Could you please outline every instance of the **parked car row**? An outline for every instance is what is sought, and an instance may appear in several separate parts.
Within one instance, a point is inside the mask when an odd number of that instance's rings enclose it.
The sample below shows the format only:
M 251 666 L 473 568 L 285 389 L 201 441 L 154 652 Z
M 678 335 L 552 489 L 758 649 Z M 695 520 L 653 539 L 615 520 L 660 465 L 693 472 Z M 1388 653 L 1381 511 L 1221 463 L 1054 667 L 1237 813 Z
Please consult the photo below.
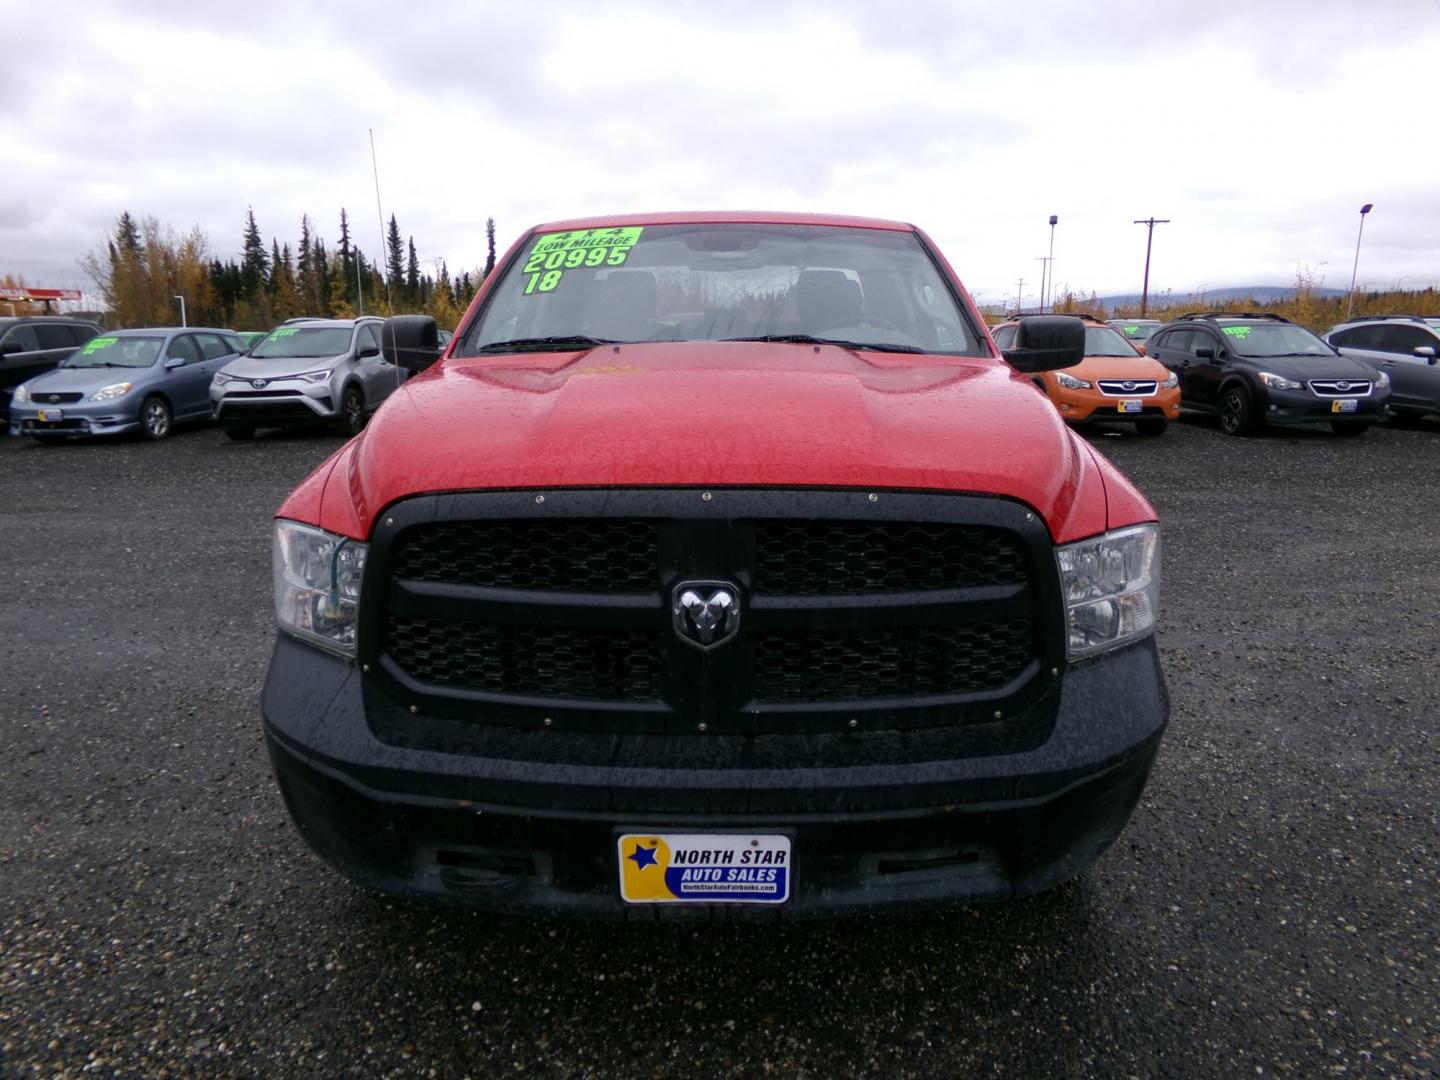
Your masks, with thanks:
M 246 335 L 225 329 L 196 327 L 138 329 L 102 332 L 96 324 L 77 320 L 38 317 L 0 320 L 0 372 L 4 373 L 10 432 L 46 441 L 137 432 L 152 440 L 166 438 L 179 422 L 216 419 L 233 440 L 250 439 L 258 428 L 311 423 L 330 424 L 343 434 L 354 435 L 407 373 L 381 357 L 378 316 L 346 320 L 294 319 L 266 334 Z

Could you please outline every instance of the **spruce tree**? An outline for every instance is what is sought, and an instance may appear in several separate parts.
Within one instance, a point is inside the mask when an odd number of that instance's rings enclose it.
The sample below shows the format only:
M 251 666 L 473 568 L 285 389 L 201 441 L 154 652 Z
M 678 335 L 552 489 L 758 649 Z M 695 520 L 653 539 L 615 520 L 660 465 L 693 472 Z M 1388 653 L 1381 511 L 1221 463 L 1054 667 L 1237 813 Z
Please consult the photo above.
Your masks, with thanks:
M 396 219 L 393 212 L 389 222 L 387 240 L 387 274 L 386 281 L 390 289 L 392 303 L 399 299 L 404 281 L 404 251 Z
M 496 264 L 496 229 L 493 217 L 488 217 L 486 222 L 487 256 L 482 279 L 487 278 L 493 270 Z
M 405 299 L 407 303 L 413 305 L 422 301 L 420 275 L 417 254 L 412 235 L 408 240 L 408 254 L 406 268 L 405 293 Z
M 247 220 L 244 232 L 241 269 L 243 294 L 248 298 L 254 299 L 268 282 L 270 271 L 270 263 L 252 208 L 247 211 Z

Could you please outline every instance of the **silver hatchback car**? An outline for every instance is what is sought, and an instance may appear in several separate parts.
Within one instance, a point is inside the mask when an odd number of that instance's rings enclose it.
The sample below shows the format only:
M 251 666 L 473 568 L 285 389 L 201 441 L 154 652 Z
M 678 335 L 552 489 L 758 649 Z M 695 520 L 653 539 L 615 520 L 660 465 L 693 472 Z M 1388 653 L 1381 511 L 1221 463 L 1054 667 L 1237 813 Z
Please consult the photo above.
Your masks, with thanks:
M 360 432 L 369 416 L 406 377 L 407 371 L 387 362 L 381 355 L 379 333 L 383 320 L 375 316 L 348 320 L 295 319 L 273 330 L 245 355 L 216 373 L 209 392 L 213 415 L 232 440 L 251 439 L 257 428 L 327 423 L 348 436 Z

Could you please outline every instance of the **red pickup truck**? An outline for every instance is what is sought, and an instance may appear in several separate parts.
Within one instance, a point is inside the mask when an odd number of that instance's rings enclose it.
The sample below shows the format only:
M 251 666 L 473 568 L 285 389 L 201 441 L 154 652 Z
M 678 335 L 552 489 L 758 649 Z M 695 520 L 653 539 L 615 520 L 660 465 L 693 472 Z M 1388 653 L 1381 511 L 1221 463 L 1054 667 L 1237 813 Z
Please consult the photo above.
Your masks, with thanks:
M 1146 782 L 1170 712 L 1156 645 L 1160 541 L 1154 511 L 1128 481 L 1066 426 L 1028 376 L 1080 361 L 1085 334 L 1075 318 L 1029 318 L 1003 358 L 950 265 L 917 227 L 879 220 L 792 214 L 683 213 L 564 221 L 528 231 L 487 280 L 437 364 L 436 324 L 420 316 L 389 319 L 381 336 L 388 360 L 418 373 L 283 503 L 275 522 L 275 601 L 280 628 L 262 700 L 266 737 L 279 787 L 304 839 L 340 871 L 371 888 L 510 910 L 603 917 L 819 915 L 1011 897 L 1057 885 L 1088 866 L 1121 832 Z

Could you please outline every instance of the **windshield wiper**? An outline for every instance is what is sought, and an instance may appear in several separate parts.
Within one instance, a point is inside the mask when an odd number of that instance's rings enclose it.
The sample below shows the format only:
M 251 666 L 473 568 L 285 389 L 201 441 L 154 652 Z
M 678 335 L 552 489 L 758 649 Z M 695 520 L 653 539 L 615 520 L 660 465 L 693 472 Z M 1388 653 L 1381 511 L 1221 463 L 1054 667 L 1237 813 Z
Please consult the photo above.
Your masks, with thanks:
M 859 342 L 841 339 L 824 338 L 806 334 L 776 334 L 720 339 L 727 342 L 795 343 L 802 344 L 828 345 L 852 349 L 921 354 L 927 351 L 920 347 L 893 343 L 881 343 Z
M 482 346 L 478 349 L 478 353 L 486 353 L 508 351 L 551 351 L 559 349 L 590 348 L 601 345 L 618 343 L 612 340 L 602 339 L 581 335 L 567 335 L 525 338 L 494 342 Z

